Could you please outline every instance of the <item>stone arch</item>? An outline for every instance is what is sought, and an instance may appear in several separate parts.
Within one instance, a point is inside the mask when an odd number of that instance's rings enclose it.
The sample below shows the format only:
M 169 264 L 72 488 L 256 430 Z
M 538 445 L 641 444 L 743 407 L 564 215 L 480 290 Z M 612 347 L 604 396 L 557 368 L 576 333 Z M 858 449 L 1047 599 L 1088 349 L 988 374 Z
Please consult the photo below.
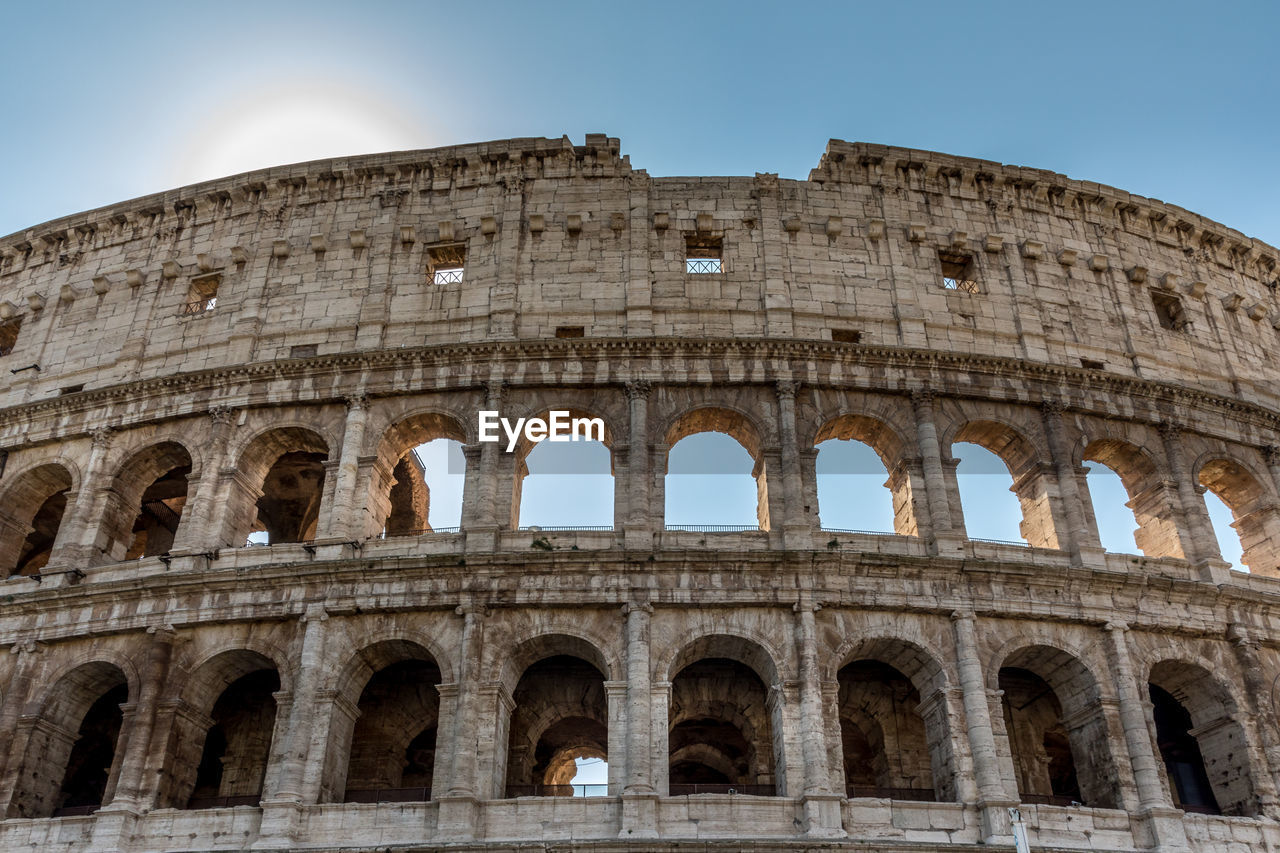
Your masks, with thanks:
M 197 464 L 189 448 L 182 441 L 166 438 L 134 451 L 120 461 L 100 513 L 99 529 L 95 541 L 95 551 L 109 562 L 167 553 L 173 542 L 187 498 L 187 485 L 198 476 Z
M 1081 461 L 1091 461 L 1105 466 L 1117 474 L 1129 497 L 1128 507 L 1132 510 L 1137 528 L 1133 536 L 1139 549 L 1145 556 L 1183 558 L 1184 554 L 1174 513 L 1174 498 L 1170 481 L 1160 469 L 1152 455 L 1143 447 L 1120 438 L 1110 437 L 1098 437 L 1087 442 L 1081 450 Z
M 439 685 L 444 682 L 443 669 L 428 647 L 412 640 L 384 638 L 363 646 L 349 660 L 338 677 L 323 785 L 323 799 L 356 802 L 423 800 L 431 799 L 436 761 L 436 735 L 439 725 Z
M 893 514 L 893 532 L 899 535 L 918 535 L 920 527 L 916 502 L 923 499 L 923 483 L 913 477 L 909 461 L 908 444 L 898 430 L 886 421 L 863 414 L 841 413 L 824 421 L 813 436 L 812 446 L 817 447 L 828 440 L 853 441 L 864 444 L 874 451 L 884 466 L 887 480 L 883 484 L 890 492 Z M 821 495 L 818 495 L 818 507 L 821 514 Z
M 551 410 L 567 411 L 569 419 L 584 418 L 599 418 L 603 425 L 603 439 L 600 443 L 609 451 L 609 474 L 616 477 L 615 442 L 615 432 L 608 416 L 600 413 L 604 410 L 573 405 L 543 406 L 527 417 L 549 418 Z M 529 476 L 528 457 L 538 445 L 530 441 L 522 435 L 518 440 L 513 454 L 515 467 L 513 487 L 511 528 L 516 529 L 521 526 L 520 512 L 524 481 Z M 617 500 L 615 492 L 612 502 L 615 506 L 615 517 Z
M 722 792 L 731 788 L 741 793 L 773 795 L 784 776 L 782 704 L 778 690 L 779 674 L 775 657 L 762 645 L 746 637 L 724 633 L 704 635 L 684 645 L 672 658 L 666 671 L 672 688 L 668 716 L 668 780 L 671 795 Z M 723 759 L 715 762 L 694 759 L 712 749 Z M 718 765 L 732 766 L 734 773 L 724 778 L 714 769 Z
M 1054 645 L 1019 643 L 1015 641 L 1002 648 L 994 659 L 997 664 L 989 669 L 1003 695 L 1004 743 L 1024 802 L 1076 801 L 1101 808 L 1122 808 L 1121 783 L 1116 763 L 1099 679 L 1079 654 Z
M 1022 521 L 1019 527 L 1021 536 L 1033 547 L 1056 549 L 1060 547 L 1053 504 L 1058 500 L 1057 481 L 1047 474 L 1052 466 L 1047 464 L 1048 454 L 1017 427 L 1000 419 L 966 419 L 949 429 L 945 447 L 951 447 L 958 443 L 971 443 L 982 447 L 1001 459 L 1013 479 L 1012 491 L 1016 494 L 1022 509 Z
M 847 640 L 833 659 L 840 662 L 831 679 L 836 681 L 840 740 L 830 765 L 845 774 L 847 796 L 883 796 L 924 800 L 955 801 L 958 797 L 955 760 L 946 687 L 949 681 L 938 656 L 917 643 L 894 636 L 879 635 Z M 863 761 L 874 771 L 861 779 L 851 774 L 851 768 Z
M 595 645 L 582 637 L 566 634 L 544 634 L 517 644 L 503 668 L 502 681 L 511 691 L 511 713 L 506 725 L 507 747 L 503 770 L 506 796 L 569 796 L 575 792 L 568 785 L 574 774 L 575 758 L 592 757 L 608 760 L 610 722 L 605 686 L 609 671 L 607 660 Z
M 413 452 L 416 447 L 437 439 L 448 439 L 465 445 L 468 440 L 467 428 L 461 419 L 453 413 L 432 407 L 416 409 L 404 414 L 388 426 L 378 438 L 374 452 L 377 459 L 368 477 L 366 505 L 370 528 L 365 532 L 374 536 L 385 530 L 388 535 L 408 535 L 432 530 L 429 522 L 430 494 L 424 478 L 425 471 Z
M 1242 562 L 1254 573 L 1272 577 L 1280 575 L 1280 514 L 1273 488 L 1267 485 L 1269 478 L 1264 478 L 1243 462 L 1220 454 L 1208 454 L 1196 461 L 1193 469 L 1198 483 L 1219 497 L 1232 512 L 1234 528 L 1242 546 Z
M 555 628 L 515 643 L 504 655 L 504 660 L 500 672 L 500 680 L 509 690 L 513 690 L 520 677 L 527 668 L 540 660 L 555 656 L 567 656 L 581 658 L 599 671 L 605 680 L 615 680 L 619 671 L 619 662 L 606 654 L 599 638 L 589 636 L 586 632 Z
M 167 769 L 158 797 L 163 807 L 194 808 L 257 803 L 261 797 L 276 727 L 276 694 L 283 692 L 284 678 L 276 659 L 242 644 L 237 648 L 215 650 L 201 657 L 189 670 L 180 685 L 166 752 Z
M 77 479 L 70 468 L 59 461 L 34 464 L 13 476 L 0 501 L 0 566 L 5 576 L 19 574 L 36 575 L 47 563 L 65 518 L 65 514 L 72 495 L 76 490 Z
M 754 464 L 750 473 L 756 482 L 757 523 L 760 530 L 770 530 L 770 515 L 768 491 L 768 473 L 765 459 L 763 438 L 764 432 L 753 415 L 722 404 L 703 404 L 688 408 L 668 419 L 662 434 L 668 457 L 672 448 L 682 439 L 701 433 L 719 433 L 729 436 L 746 450 Z M 663 471 L 669 475 L 669 463 L 664 462 Z M 664 496 L 666 491 L 664 478 Z
M 114 790 L 120 759 L 119 740 L 123 719 L 120 706 L 136 696 L 136 687 L 121 666 L 103 659 L 70 665 L 54 677 L 36 716 L 22 723 L 29 730 L 8 817 L 34 818 L 93 811 L 110 801 Z
M 1186 656 L 1176 658 L 1160 657 L 1148 670 L 1148 695 L 1152 703 L 1157 748 L 1165 764 L 1170 793 L 1176 806 L 1185 810 L 1240 816 L 1257 815 L 1259 808 L 1252 775 L 1251 746 L 1240 720 L 1240 708 L 1230 691 L 1204 664 Z
M 272 543 L 299 541 L 314 538 L 325 488 L 325 463 L 330 457 L 330 444 L 310 426 L 281 425 L 264 428 L 243 444 L 235 458 L 237 475 L 227 483 L 224 527 L 229 545 L 241 546 L 254 529 L 267 529 Z

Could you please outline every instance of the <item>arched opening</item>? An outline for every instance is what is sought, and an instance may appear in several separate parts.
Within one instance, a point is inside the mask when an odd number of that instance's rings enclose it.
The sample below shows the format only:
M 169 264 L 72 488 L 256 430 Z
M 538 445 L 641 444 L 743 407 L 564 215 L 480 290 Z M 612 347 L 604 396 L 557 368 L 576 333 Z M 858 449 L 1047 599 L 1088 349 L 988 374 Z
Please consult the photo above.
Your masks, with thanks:
M 434 773 L 439 707 L 438 686 L 442 680 L 439 668 L 431 659 L 406 658 L 384 666 L 371 676 L 360 695 L 350 748 L 344 800 L 348 802 L 380 802 L 425 801 L 430 799 Z
M 605 796 L 608 783 L 574 787 L 579 762 L 593 760 L 608 762 L 608 712 L 604 686 L 605 677 L 597 667 L 580 657 L 566 654 L 555 654 L 532 663 L 523 672 L 512 695 L 514 703 L 508 747 L 506 796 Z
M 273 662 L 259 654 L 244 649 L 222 653 L 205 663 L 193 673 L 175 714 L 168 772 L 161 786 L 159 802 L 166 807 L 197 809 L 257 804 L 261 799 L 276 722 L 276 694 L 280 689 L 280 678 Z
M 1086 480 L 1101 545 L 1107 551 L 1114 553 L 1135 554 L 1140 552 L 1137 540 L 1139 526 L 1122 479 L 1116 471 L 1099 462 L 1085 460 Z
M 1099 439 L 1090 442 L 1084 449 L 1083 460 L 1089 470 L 1087 481 L 1102 542 L 1108 551 L 1127 552 L 1130 546 L 1126 528 L 1131 516 L 1136 528 L 1132 534 L 1133 545 L 1145 556 L 1182 558 L 1184 554 L 1173 510 L 1172 487 L 1162 475 L 1148 454 L 1137 446 L 1117 439 Z M 1124 498 L 1115 493 L 1114 482 L 1107 479 L 1106 471 L 1114 472 L 1123 486 Z
M 933 802 L 936 798 L 929 740 L 920 710 L 920 694 L 910 680 L 894 667 L 876 660 L 856 660 L 843 667 L 838 674 L 840 722 L 847 797 L 881 797 Z
M 119 469 L 107 494 L 97 544 L 104 558 L 110 560 L 133 559 L 166 554 L 172 547 L 187 499 L 188 479 L 192 471 L 192 460 L 186 449 L 176 442 L 164 442 L 146 448 L 130 457 Z
M 522 437 L 516 447 L 515 506 L 517 510 L 516 527 L 591 529 L 613 529 L 615 522 L 615 509 L 612 449 L 612 436 L 603 420 L 581 410 L 566 408 L 554 410 L 564 414 L 570 430 L 575 422 L 580 426 L 572 433 L 580 438 L 571 441 L 545 440 L 535 444 Z M 546 420 L 551 417 L 551 409 L 536 416 Z
M 832 766 L 843 768 L 848 797 L 879 797 L 923 801 L 956 801 L 957 795 L 946 685 L 942 667 L 930 653 L 915 644 L 893 638 L 871 638 L 861 641 L 843 659 L 847 661 L 836 674 L 841 738 L 839 755 L 832 755 Z
M 952 452 L 958 461 L 956 479 L 964 514 L 966 532 L 969 538 L 995 541 L 1010 544 L 1027 544 L 1022 534 L 1023 520 L 1022 508 L 1014 493 L 1014 481 L 1003 461 L 996 454 L 978 445 L 966 442 L 953 445 Z
M 20 475 L 6 492 L 0 504 L 0 563 L 5 575 L 36 575 L 47 565 L 66 510 L 72 479 L 68 470 L 54 462 L 27 471 Z
M 683 414 L 667 430 L 665 441 L 669 448 L 664 483 L 664 518 L 668 529 L 714 530 L 719 529 L 768 530 L 770 525 L 766 468 L 757 429 L 742 415 L 729 409 L 703 408 Z
M 230 541 L 237 545 L 300 542 L 315 538 L 324 489 L 328 446 L 320 436 L 310 430 L 299 427 L 288 427 L 268 431 L 256 437 L 242 453 L 238 466 L 242 477 L 231 482 L 226 517 Z M 245 483 L 261 483 L 255 495 Z
M 775 768 L 782 765 L 775 753 L 774 732 L 780 721 L 774 718 L 781 711 L 773 701 L 761 672 L 765 672 L 773 684 L 775 671 L 771 660 L 758 646 L 734 637 L 717 636 L 702 639 L 684 648 L 672 668 L 668 726 L 668 780 L 670 796 L 733 792 L 746 795 L 773 796 L 777 793 Z
M 1153 709 L 1157 744 L 1167 772 L 1170 792 L 1176 806 L 1186 811 L 1237 816 L 1254 816 L 1259 812 L 1249 764 L 1249 750 L 1234 702 L 1219 682 L 1200 666 L 1180 661 L 1163 661 L 1152 668 L 1148 686 Z
M 1057 498 L 1057 480 L 1047 474 L 1049 467 L 1042 464 L 1034 446 L 1008 425 L 992 421 L 971 421 L 963 425 L 953 436 L 952 454 L 958 459 L 955 479 L 967 534 L 972 539 L 985 539 L 1014 544 L 1026 543 L 1034 547 L 1057 549 L 1059 544 L 1051 503 Z
M 913 500 L 913 482 L 908 466 L 902 463 L 903 447 L 900 438 L 883 422 L 869 417 L 854 415 L 843 415 L 824 424 L 815 437 L 814 443 L 818 450 L 815 464 L 820 523 L 823 529 L 918 535 L 918 527 Z
M 1222 557 L 1237 567 L 1268 576 L 1280 575 L 1280 513 L 1270 491 L 1241 464 L 1226 459 L 1213 459 L 1201 466 L 1198 481 L 1207 491 L 1204 497 Z
M 79 666 L 52 686 L 49 699 L 31 726 L 30 734 L 8 817 L 34 818 L 88 814 L 110 801 L 115 779 L 116 754 L 123 716 L 120 706 L 128 701 L 128 685 L 120 668 L 102 661 Z
M 392 425 L 383 436 L 377 450 L 378 463 L 370 483 L 369 512 L 371 528 L 365 531 L 366 535 L 405 536 L 434 532 L 455 531 L 460 528 L 462 501 L 466 464 L 463 448 L 466 438 L 464 429 L 453 417 L 439 413 L 429 412 L 412 415 Z

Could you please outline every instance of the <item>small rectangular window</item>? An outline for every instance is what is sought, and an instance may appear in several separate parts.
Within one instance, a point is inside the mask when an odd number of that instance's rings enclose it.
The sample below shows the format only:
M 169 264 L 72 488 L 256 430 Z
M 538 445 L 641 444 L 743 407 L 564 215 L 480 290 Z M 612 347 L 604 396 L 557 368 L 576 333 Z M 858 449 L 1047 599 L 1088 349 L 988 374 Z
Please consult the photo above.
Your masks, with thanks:
M 856 330 L 846 329 L 831 329 L 831 337 L 833 342 L 848 343 L 859 343 L 861 339 L 861 332 Z
M 1162 327 L 1169 330 L 1178 331 L 1185 329 L 1189 322 L 1181 300 L 1175 295 L 1165 292 L 1151 291 L 1151 297 L 1158 321 Z
M 82 391 L 84 387 L 84 383 L 80 383 L 74 385 L 66 386 L 59 389 L 59 395 L 67 395 L 76 393 Z
M 944 289 L 976 294 L 980 292 L 972 257 L 961 253 L 939 252 L 939 258 L 941 263 L 942 277 L 942 285 Z
M 301 358 L 312 357 L 317 355 L 318 344 L 306 344 L 304 345 L 295 345 L 290 347 L 290 358 Z
M 427 251 L 428 259 L 428 273 L 430 281 L 434 285 L 457 284 L 463 282 L 466 250 L 465 244 L 457 243 L 451 243 L 428 247 Z
M 584 337 L 585 329 L 583 326 L 561 326 L 556 328 L 555 335 L 556 338 L 580 338 Z
M 21 324 L 21 318 L 16 318 L 0 324 L 0 356 L 4 356 L 10 354 L 16 346 L 17 339 Z
M 717 274 L 722 273 L 722 239 L 718 237 L 711 237 L 702 235 L 686 236 L 686 274 Z
M 221 280 L 221 274 L 213 274 L 192 279 L 183 313 L 187 315 L 199 314 L 212 310 L 216 307 L 218 290 Z
M 1082 367 L 1086 369 L 1099 370 L 1104 369 L 1106 365 L 1102 361 L 1084 358 L 1080 359 Z

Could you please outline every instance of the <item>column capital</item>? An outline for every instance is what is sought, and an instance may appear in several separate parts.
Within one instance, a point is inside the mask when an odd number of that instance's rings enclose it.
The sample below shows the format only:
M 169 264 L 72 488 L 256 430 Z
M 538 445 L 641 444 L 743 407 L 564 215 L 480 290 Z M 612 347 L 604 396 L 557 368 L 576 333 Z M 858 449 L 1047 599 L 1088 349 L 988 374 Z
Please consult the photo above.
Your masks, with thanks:
M 1280 465 L 1280 445 L 1266 445 L 1260 448 L 1265 460 L 1268 465 Z
M 232 423 L 237 410 L 229 406 L 216 406 L 208 409 L 206 413 L 211 422 L 216 426 L 228 425 Z
M 89 434 L 94 447 L 100 447 L 105 448 L 109 447 L 116 427 L 108 425 L 92 429 Z
M 1181 425 L 1171 421 L 1161 421 L 1157 427 L 1158 431 L 1164 440 L 1169 441 L 1178 439 L 1182 431 Z
M 910 393 L 910 398 L 913 404 L 918 406 L 932 404 L 936 398 L 936 392 L 930 388 L 913 389 Z
M 1064 402 L 1058 399 L 1046 399 L 1041 401 L 1041 408 L 1044 413 L 1048 415 L 1056 415 L 1060 416 L 1066 409 Z
M 178 639 L 178 632 L 172 624 L 164 623 L 149 626 L 146 630 L 146 633 L 152 636 L 154 641 L 163 643 L 172 644 Z
M 1122 634 L 1128 631 L 1129 627 L 1127 623 L 1123 621 L 1109 621 L 1104 626 L 1104 630 L 1109 632 Z
M 969 621 L 971 622 L 976 620 L 976 613 L 971 609 L 955 609 L 950 615 L 952 622 Z
M 347 409 L 352 412 L 357 411 L 367 410 L 369 403 L 369 396 L 363 392 L 358 392 L 345 396 L 344 401 Z
M 324 622 L 330 617 L 324 604 L 320 602 L 314 602 L 307 605 L 303 613 L 300 618 L 301 622 L 306 623 L 314 621 Z
M 823 603 L 819 601 L 808 601 L 798 600 L 792 606 L 793 612 L 799 614 L 805 612 L 810 612 L 815 613 L 823 609 Z
M 651 391 L 651 385 L 647 380 L 639 379 L 633 379 L 625 382 L 624 387 L 627 396 L 629 400 L 647 399 Z
M 493 379 L 485 383 L 485 388 L 488 400 L 491 404 L 496 405 L 500 402 L 505 393 L 508 384 L 503 379 Z
M 800 382 L 793 379 L 780 379 L 775 382 L 776 393 L 780 399 L 787 398 L 794 398 L 797 394 L 801 386 Z
M 624 614 L 629 614 L 637 611 L 652 614 L 654 610 L 653 604 L 646 602 L 627 602 L 622 605 L 621 609 Z

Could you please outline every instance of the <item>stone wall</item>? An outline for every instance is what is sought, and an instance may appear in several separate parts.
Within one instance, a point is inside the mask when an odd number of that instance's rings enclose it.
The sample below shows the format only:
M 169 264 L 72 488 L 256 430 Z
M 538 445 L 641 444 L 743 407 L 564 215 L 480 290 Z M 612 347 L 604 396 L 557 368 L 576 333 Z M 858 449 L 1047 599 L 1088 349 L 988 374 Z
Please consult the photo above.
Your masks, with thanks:
M 592 135 L 585 145 L 534 139 L 292 166 L 191 187 L 40 226 L 0 242 L 0 317 L 20 325 L 0 383 L 0 644 L 0 847 L 93 850 L 509 848 L 564 841 L 579 849 L 835 849 L 848 838 L 891 851 L 1013 843 L 1008 808 L 1020 808 L 1036 849 L 1280 850 L 1280 737 L 1272 686 L 1280 676 L 1280 451 L 1270 360 L 1276 251 L 1181 209 L 1057 175 L 928 153 L 833 141 L 811 178 L 650 178 L 619 156 L 618 141 Z M 478 408 L 518 418 L 560 408 L 603 419 L 615 478 L 613 530 L 524 531 L 517 511 L 527 452 L 477 442 Z M 759 497 L 757 530 L 670 530 L 663 515 L 668 450 L 703 430 L 729 434 L 752 456 Z M 815 445 L 832 437 L 867 442 L 881 457 L 894 503 L 894 535 L 824 527 L 816 488 Z M 1023 511 L 1022 545 L 968 537 L 951 446 L 977 442 L 1005 461 Z M 460 529 L 429 531 L 414 446 L 438 437 L 462 441 L 467 464 Z M 1140 556 L 1104 552 L 1082 463 L 1092 459 L 1120 474 L 1139 525 Z M 1202 495 L 1211 489 L 1233 509 L 1249 573 L 1229 570 L 1218 553 Z M 573 755 L 607 756 L 609 783 L 591 796 L 561 796 Z M 719 254 L 720 273 L 687 273 L 686 257 Z M 256 529 L 272 544 L 245 546 Z

